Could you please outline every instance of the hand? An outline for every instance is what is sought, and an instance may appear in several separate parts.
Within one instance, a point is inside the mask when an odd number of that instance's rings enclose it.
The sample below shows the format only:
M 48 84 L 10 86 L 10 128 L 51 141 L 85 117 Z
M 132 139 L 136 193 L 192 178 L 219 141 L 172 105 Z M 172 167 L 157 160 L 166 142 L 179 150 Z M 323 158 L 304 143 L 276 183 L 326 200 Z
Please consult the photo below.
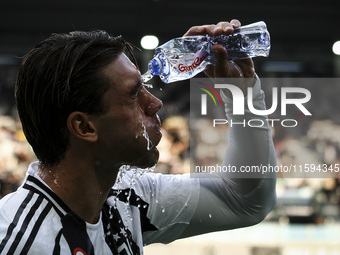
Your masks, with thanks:
M 255 78 L 255 71 L 253 62 L 251 58 L 241 60 L 237 60 L 233 61 L 227 60 L 227 50 L 223 46 L 219 45 L 212 46 L 212 51 L 214 55 L 215 60 L 215 64 L 206 70 L 205 71 L 208 77 L 213 78 Z M 236 28 L 242 25 L 238 20 L 234 19 L 229 22 L 220 22 L 215 25 L 209 25 L 195 26 L 190 28 L 183 36 L 199 35 L 206 34 L 212 35 L 231 34 L 234 30 Z

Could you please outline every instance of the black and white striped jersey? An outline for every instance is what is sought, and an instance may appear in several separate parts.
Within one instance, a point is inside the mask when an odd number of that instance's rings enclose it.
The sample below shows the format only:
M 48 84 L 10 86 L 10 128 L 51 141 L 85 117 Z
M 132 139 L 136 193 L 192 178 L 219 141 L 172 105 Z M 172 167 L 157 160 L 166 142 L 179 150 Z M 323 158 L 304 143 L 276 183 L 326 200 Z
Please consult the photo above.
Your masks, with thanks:
M 111 254 L 132 255 L 143 254 L 143 246 L 156 242 L 168 243 L 176 239 L 214 231 L 231 229 L 255 224 L 261 221 L 273 207 L 276 201 L 275 188 L 276 181 L 273 175 L 264 175 L 259 178 L 232 178 L 229 172 L 217 173 L 213 178 L 209 174 L 195 178 L 189 174 L 183 175 L 169 175 L 150 173 L 145 173 L 142 178 L 134 178 L 133 171 L 127 171 L 120 182 L 115 184 L 103 206 L 99 221 L 95 224 L 89 224 L 80 218 L 67 207 L 39 177 L 36 173 L 38 169 L 38 162 L 34 162 L 29 167 L 25 181 L 17 191 L 4 197 L 0 202 L 0 254 L 21 254 L 38 255 L 57 254 L 88 255 L 92 254 L 101 255 Z M 231 165 L 239 169 L 245 165 L 272 165 L 276 164 L 275 153 L 269 127 L 265 116 L 255 116 L 245 109 L 245 116 L 248 120 L 252 118 L 261 119 L 266 125 L 258 128 L 252 127 L 230 128 L 229 142 L 223 164 L 226 166 Z M 256 109 L 265 109 L 264 96 L 258 81 L 254 87 L 253 98 L 253 104 Z M 226 111 L 228 118 L 240 122 L 239 116 L 231 116 L 232 101 L 224 98 L 226 105 Z
M 30 165 L 25 182 L 16 192 L 8 195 L 1 200 L 0 205 L 0 254 L 30 254 L 34 255 L 43 254 L 78 254 L 143 254 L 143 246 L 145 242 L 169 241 L 174 240 L 188 223 L 193 212 L 197 200 L 191 190 L 199 183 L 191 178 L 179 178 L 179 176 L 170 176 L 155 174 L 144 174 L 143 178 L 136 181 L 131 189 L 131 174 L 127 173 L 119 189 L 112 189 L 106 203 L 103 207 L 98 224 L 90 224 L 84 221 L 71 211 L 36 174 L 38 167 L 38 161 Z M 162 182 L 161 188 L 168 194 L 172 189 L 172 196 L 168 196 L 171 202 L 176 200 L 176 208 L 169 208 L 169 201 L 163 203 L 164 199 L 156 193 L 156 189 L 160 190 L 154 185 L 158 182 Z M 149 205 L 152 197 L 158 198 L 157 202 Z M 182 193 L 178 196 L 174 191 L 180 192 L 179 186 L 188 188 L 181 188 Z M 177 222 L 181 222 L 180 226 L 173 227 Z M 155 218 L 152 225 L 150 218 Z

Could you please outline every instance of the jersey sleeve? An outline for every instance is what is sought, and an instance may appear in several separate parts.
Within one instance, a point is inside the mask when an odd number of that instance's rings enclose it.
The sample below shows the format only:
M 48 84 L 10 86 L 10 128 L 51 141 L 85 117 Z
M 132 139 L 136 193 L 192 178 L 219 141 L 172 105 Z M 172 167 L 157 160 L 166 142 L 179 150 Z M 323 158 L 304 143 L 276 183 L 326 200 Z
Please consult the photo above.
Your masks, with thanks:
M 262 221 L 272 209 L 276 202 L 276 194 L 275 190 L 276 182 L 276 173 L 264 173 L 260 171 L 253 173 L 245 172 L 244 169 L 265 166 L 270 166 L 275 167 L 276 163 L 276 155 L 267 116 L 255 115 L 245 106 L 245 115 L 233 115 L 232 110 L 233 102 L 222 93 L 226 114 L 229 122 L 240 123 L 247 123 L 254 118 L 258 122 L 262 121 L 263 125 L 254 126 L 246 125 L 230 125 L 229 140 L 222 166 L 234 166 L 235 172 L 229 171 L 205 175 L 197 174 L 200 184 L 200 194 L 198 204 L 191 221 L 186 230 L 182 233 L 181 238 L 214 231 L 225 230 L 248 226 L 256 224 Z M 252 100 L 254 108 L 261 110 L 265 110 L 264 93 L 261 89 L 260 81 L 258 77 L 253 89 Z

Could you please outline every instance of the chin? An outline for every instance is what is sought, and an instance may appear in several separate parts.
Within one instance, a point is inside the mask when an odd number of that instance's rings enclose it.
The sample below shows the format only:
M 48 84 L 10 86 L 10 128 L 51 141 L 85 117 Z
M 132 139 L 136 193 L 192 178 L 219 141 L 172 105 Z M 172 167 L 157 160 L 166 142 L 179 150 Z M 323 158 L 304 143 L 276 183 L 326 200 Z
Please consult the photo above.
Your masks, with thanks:
M 158 161 L 159 157 L 159 152 L 157 148 L 155 147 L 154 147 L 138 162 L 137 161 L 135 165 L 140 168 L 150 168 L 156 165 Z

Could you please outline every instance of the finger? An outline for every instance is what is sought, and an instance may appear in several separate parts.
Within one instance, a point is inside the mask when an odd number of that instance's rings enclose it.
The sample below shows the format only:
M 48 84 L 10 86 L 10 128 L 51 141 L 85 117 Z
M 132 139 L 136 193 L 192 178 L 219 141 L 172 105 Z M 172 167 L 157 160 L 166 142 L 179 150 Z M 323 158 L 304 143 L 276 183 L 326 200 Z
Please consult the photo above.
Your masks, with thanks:
M 232 19 L 230 22 L 230 24 L 234 27 L 232 28 L 237 28 L 241 26 L 241 22 L 240 21 L 236 19 Z
M 206 28 L 203 26 L 194 26 L 190 28 L 184 35 L 184 36 L 188 36 L 202 34 L 205 32 Z
M 212 51 L 214 56 L 215 64 L 214 62 L 215 75 L 218 76 L 224 76 L 228 71 L 227 69 L 226 71 L 227 65 L 227 58 L 228 54 L 226 50 L 223 46 L 219 45 L 215 45 L 212 47 Z
M 223 22 L 219 22 L 219 23 L 215 25 L 211 25 L 207 26 L 207 31 L 206 29 L 207 34 L 212 35 L 219 35 L 223 33 Z
M 207 29 L 208 34 L 213 35 L 219 35 L 223 33 L 229 34 L 233 32 L 234 29 L 232 25 L 228 22 L 219 22 L 219 23 L 213 26 L 209 26 Z
M 239 21 L 235 19 L 234 19 L 230 22 L 225 22 L 227 21 L 219 22 L 219 23 L 215 25 L 213 24 L 209 25 L 195 26 L 191 27 L 184 35 L 184 36 L 197 35 L 206 34 L 215 35 L 219 35 L 223 33 L 230 34 L 234 31 L 233 30 L 241 25 Z
M 247 78 L 254 78 L 255 76 L 255 70 L 253 60 L 250 58 L 246 59 L 238 60 L 235 60 L 235 63 L 239 66 L 242 71 L 244 77 Z
M 214 25 L 203 25 L 201 26 L 194 26 L 189 29 L 184 35 L 184 36 L 199 35 L 210 33 L 207 31 L 210 31 L 213 26 L 216 26 Z
M 223 33 L 229 34 L 232 33 L 234 29 L 240 27 L 241 25 L 240 21 L 236 19 L 233 19 L 229 22 L 220 22 L 216 25 L 220 25 L 222 28 L 223 29 Z
M 226 77 L 227 73 L 225 69 L 228 66 L 226 65 L 227 59 L 227 53 L 225 49 L 220 45 L 214 45 L 211 50 L 214 56 L 214 65 L 212 65 L 204 71 L 208 77 L 212 78 L 221 77 Z

